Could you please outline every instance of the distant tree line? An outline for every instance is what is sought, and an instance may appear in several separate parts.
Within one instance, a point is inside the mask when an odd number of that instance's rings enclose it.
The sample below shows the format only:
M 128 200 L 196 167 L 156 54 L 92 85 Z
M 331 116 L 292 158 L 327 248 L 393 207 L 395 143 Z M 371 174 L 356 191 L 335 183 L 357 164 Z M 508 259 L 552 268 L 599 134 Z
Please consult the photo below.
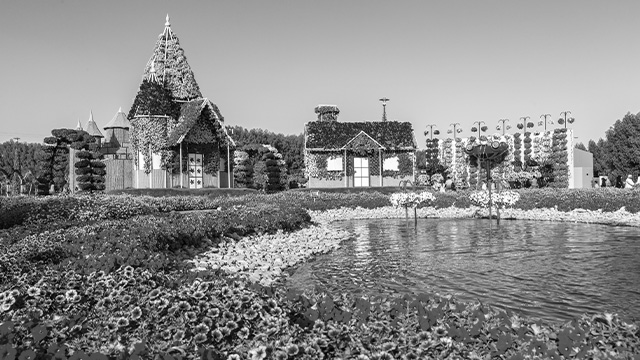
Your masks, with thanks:
M 11 140 L 0 144 L 0 185 L 0 195 L 23 193 L 35 193 L 36 180 L 37 174 L 37 154 L 41 151 L 42 145 L 35 143 L 27 143 Z
M 628 174 L 633 176 L 634 183 L 640 174 L 640 114 L 633 114 L 629 112 L 623 118 L 616 121 L 613 126 L 608 129 L 605 134 L 605 138 L 600 138 L 598 141 L 590 140 L 586 147 L 580 143 L 575 146 L 588 151 L 593 154 L 594 177 L 603 176 L 607 176 L 611 182 L 612 186 L 622 186 Z

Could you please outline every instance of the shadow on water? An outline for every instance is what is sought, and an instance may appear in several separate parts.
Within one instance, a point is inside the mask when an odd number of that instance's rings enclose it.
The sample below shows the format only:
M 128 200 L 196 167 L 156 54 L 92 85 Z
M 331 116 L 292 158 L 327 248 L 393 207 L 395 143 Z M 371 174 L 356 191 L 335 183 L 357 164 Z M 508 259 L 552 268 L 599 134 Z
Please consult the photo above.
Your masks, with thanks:
M 289 286 L 309 290 L 318 284 L 332 291 L 371 295 L 434 292 L 444 295 L 452 294 L 464 301 L 478 300 L 549 321 L 565 321 L 585 313 L 615 312 L 640 320 L 640 241 L 640 229 L 587 224 L 558 223 L 511 220 L 501 221 L 500 225 L 486 219 L 445 220 L 439 219 L 420 219 L 417 227 L 407 225 L 405 219 L 393 220 L 361 220 L 340 222 L 330 225 L 351 231 L 353 239 L 342 244 L 340 249 L 299 266 L 288 280 Z

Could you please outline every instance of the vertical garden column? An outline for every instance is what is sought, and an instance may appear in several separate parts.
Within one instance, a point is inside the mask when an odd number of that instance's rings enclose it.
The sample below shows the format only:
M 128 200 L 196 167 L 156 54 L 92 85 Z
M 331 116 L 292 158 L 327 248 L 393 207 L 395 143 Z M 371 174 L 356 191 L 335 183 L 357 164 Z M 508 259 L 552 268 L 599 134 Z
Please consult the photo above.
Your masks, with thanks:
M 344 154 L 344 171 L 345 183 L 345 187 L 348 187 L 348 174 L 347 169 L 348 171 L 347 158 L 347 151 L 345 147 Z
M 383 185 L 383 170 L 382 153 L 382 149 L 379 148 L 378 154 L 379 158 L 379 172 L 380 180 L 379 178 L 380 187 L 384 186 Z
M 179 164 L 180 168 L 179 173 L 180 179 L 179 177 L 180 184 L 180 188 L 183 188 L 183 175 L 182 152 L 182 142 L 180 142 L 179 145 L 180 146 L 179 153 Z

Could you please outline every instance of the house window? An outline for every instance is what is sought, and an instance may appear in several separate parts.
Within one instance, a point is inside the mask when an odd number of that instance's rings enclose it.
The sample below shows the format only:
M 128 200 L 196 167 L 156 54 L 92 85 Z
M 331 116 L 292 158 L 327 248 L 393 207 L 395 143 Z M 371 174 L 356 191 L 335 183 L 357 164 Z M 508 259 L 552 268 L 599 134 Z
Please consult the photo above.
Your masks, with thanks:
M 354 187 L 369 187 L 369 171 L 368 158 L 354 157 Z
M 396 157 L 388 158 L 384 160 L 383 166 L 383 170 L 399 171 L 399 161 L 397 155 Z
M 327 171 L 339 171 L 343 170 L 342 157 L 343 156 L 339 156 L 335 157 L 331 157 L 327 159 Z
M 203 154 L 188 153 L 188 166 L 189 188 L 203 188 Z

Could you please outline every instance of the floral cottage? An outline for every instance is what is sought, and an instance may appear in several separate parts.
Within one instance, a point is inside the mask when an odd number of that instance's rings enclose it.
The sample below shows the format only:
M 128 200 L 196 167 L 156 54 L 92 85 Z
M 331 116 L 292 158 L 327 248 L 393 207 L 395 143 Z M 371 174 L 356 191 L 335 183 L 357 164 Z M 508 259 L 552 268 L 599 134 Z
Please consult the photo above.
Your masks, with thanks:
M 166 188 L 179 187 L 192 188 L 215 187 L 232 187 L 231 161 L 235 144 L 227 133 L 223 117 L 217 105 L 202 95 L 176 35 L 172 30 L 167 14 L 164 31 L 159 35 L 152 55 L 146 65 L 141 85 L 127 116 L 120 110 L 105 128 L 107 135 L 100 145 L 106 167 L 106 190 L 129 188 Z M 91 116 L 86 130 L 95 137 L 103 138 Z
M 304 132 L 304 153 L 306 172 L 309 179 L 308 188 L 339 187 L 369 187 L 398 186 L 404 180 L 414 181 L 416 165 L 416 142 L 412 126 L 410 122 L 388 121 L 338 122 L 339 108 L 334 105 L 319 105 L 314 109 L 318 120 L 305 123 Z

